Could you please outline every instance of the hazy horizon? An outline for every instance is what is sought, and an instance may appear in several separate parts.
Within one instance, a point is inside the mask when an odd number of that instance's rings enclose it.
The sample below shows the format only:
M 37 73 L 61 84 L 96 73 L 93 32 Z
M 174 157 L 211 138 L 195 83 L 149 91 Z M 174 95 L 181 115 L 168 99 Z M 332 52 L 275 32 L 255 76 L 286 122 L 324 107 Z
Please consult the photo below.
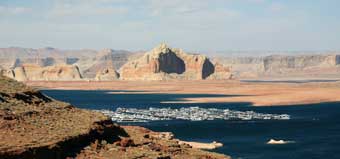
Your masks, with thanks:
M 218 56 L 231 57 L 257 57 L 275 55 L 299 56 L 300 55 L 326 55 L 335 54 L 340 55 L 340 51 L 336 50 L 307 50 L 303 51 L 303 50 L 298 51 L 278 50 L 234 50 L 206 51 L 192 51 L 181 48 L 179 49 L 183 49 L 186 52 L 191 54 L 195 54 L 197 53 L 206 55 L 210 57 Z M 147 50 L 131 50 L 112 48 L 106 48 L 96 49 L 90 48 L 68 49 L 51 47 L 51 46 L 39 48 L 31 48 L 16 46 L 12 46 L 10 47 L 5 47 L 7 48 L 0 47 L 0 49 L 16 48 L 23 49 L 56 49 L 62 51 L 75 51 L 84 50 L 99 51 L 107 49 L 111 49 L 115 51 L 126 51 L 131 53 L 135 53 L 140 52 L 142 53 L 150 51 L 153 48 L 151 48 Z M 168 47 L 175 48 L 179 48 L 177 47 L 170 46 Z M 153 47 L 157 47 L 157 44 L 156 46 Z
M 16 47 L 31 48 L 39 48 L 50 47 L 64 49 L 92 49 L 99 50 L 105 48 L 111 48 L 116 50 L 143 51 L 149 50 L 162 42 L 168 43 L 171 47 L 183 49 L 190 52 L 203 52 L 257 51 L 290 52 L 295 51 L 299 52 L 310 51 L 340 51 L 340 21 L 340 12 L 337 7 L 340 3 L 336 0 L 323 1 L 319 0 L 312 1 L 304 0 L 299 1 L 287 0 L 242 0 L 238 1 L 230 0 L 214 0 L 210 1 L 198 0 L 176 0 L 168 1 L 146 0 L 132 0 L 128 1 L 120 0 L 29 0 L 25 1 L 13 0 L 5 0 L 0 2 L 0 35 L 0 48 Z

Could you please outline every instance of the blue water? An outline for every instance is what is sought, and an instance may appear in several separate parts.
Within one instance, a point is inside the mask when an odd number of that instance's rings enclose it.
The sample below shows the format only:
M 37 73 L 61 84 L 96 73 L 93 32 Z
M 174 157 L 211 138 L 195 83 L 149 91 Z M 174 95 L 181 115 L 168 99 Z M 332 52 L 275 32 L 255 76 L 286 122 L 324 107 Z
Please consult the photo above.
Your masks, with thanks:
M 118 107 L 127 107 L 146 108 L 151 106 L 156 107 L 172 107 L 177 108 L 191 106 L 224 108 L 229 108 L 235 110 L 252 110 L 265 113 L 290 114 L 293 119 L 285 121 L 223 121 L 219 120 L 215 121 L 167 121 L 143 123 L 139 123 L 134 125 L 140 125 L 156 131 L 169 131 L 174 133 L 177 138 L 184 140 L 210 142 L 215 141 L 222 142 L 224 146 L 213 151 L 230 155 L 234 158 L 255 159 L 314 159 L 324 158 L 333 159 L 340 158 L 338 154 L 340 151 L 340 103 L 324 103 L 305 106 L 264 107 L 251 107 L 249 103 L 229 103 L 189 104 L 162 104 L 161 101 L 174 101 L 179 102 L 184 100 L 181 98 L 216 97 L 226 97 L 223 95 L 214 95 L 200 94 L 196 95 L 188 94 L 144 94 L 143 92 L 123 91 L 125 90 L 116 91 L 117 94 L 108 94 L 109 91 L 78 91 L 74 90 L 70 91 L 60 90 L 44 90 L 43 93 L 56 99 L 66 101 L 80 108 L 93 109 L 110 109 L 114 110 Z M 280 145 L 269 145 L 265 143 L 271 138 L 295 141 L 295 143 Z

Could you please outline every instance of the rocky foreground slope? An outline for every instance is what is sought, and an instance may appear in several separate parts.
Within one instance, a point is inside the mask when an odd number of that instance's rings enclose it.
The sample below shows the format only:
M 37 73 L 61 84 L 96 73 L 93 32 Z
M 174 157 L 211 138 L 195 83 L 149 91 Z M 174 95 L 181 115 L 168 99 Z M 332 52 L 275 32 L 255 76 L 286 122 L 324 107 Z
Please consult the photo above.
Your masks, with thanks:
M 214 159 L 230 158 L 227 156 L 191 148 L 188 144 L 179 144 L 178 140 L 170 138 L 159 133 L 151 131 L 145 128 L 129 126 L 130 127 L 122 127 L 115 124 L 107 117 L 100 113 L 76 108 L 69 104 L 58 101 L 45 96 L 41 93 L 11 79 L 0 76 L 0 158 L 8 159 L 43 158 L 64 158 L 68 157 L 85 158 L 99 158 L 128 159 L 135 158 L 154 159 L 152 158 L 165 159 L 176 158 L 181 159 L 185 158 L 189 159 L 204 158 Z

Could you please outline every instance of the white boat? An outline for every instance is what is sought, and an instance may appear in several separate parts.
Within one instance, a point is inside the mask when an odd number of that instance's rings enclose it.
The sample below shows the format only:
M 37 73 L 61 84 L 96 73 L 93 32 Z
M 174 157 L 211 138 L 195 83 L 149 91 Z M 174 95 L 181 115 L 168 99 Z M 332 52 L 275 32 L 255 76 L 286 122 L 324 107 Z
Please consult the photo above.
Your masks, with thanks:
M 268 144 L 284 144 L 291 143 L 291 141 L 287 141 L 281 140 L 270 139 L 267 143 Z

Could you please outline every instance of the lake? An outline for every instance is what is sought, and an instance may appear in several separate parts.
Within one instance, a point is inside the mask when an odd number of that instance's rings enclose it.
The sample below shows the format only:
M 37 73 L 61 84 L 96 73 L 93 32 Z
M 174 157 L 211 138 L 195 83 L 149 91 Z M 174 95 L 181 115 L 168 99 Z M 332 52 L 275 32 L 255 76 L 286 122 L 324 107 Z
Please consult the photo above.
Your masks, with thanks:
M 107 93 L 112 91 L 100 90 L 96 91 L 72 90 L 42 90 L 43 93 L 56 99 L 71 103 L 77 107 L 82 108 L 95 110 L 104 109 L 114 110 L 118 107 L 138 108 L 159 107 L 167 107 L 176 108 L 193 106 L 197 106 L 205 108 L 216 108 L 238 110 L 251 110 L 262 113 L 285 114 L 290 114 L 292 119 L 280 121 L 276 120 L 258 121 L 225 121 L 221 120 L 207 121 L 182 121 L 178 120 L 170 121 L 159 121 L 144 123 L 135 123 L 129 124 L 143 126 L 155 131 L 169 131 L 174 133 L 176 137 L 182 140 L 206 142 L 210 142 L 215 141 L 222 142 L 224 146 L 213 151 L 229 155 L 234 158 L 251 159 L 285 159 L 338 158 L 338 152 L 340 152 L 340 103 L 325 103 L 302 106 L 251 107 L 249 103 L 199 103 L 191 104 L 181 103 L 182 98 L 206 98 L 224 96 L 217 94 L 179 94 L 151 93 L 140 91 L 132 91 L 118 90 L 113 94 Z M 266 144 L 271 138 L 295 141 L 292 143 L 281 145 L 270 145 Z M 175 104 L 161 103 L 163 101 L 169 101 L 180 102 Z

